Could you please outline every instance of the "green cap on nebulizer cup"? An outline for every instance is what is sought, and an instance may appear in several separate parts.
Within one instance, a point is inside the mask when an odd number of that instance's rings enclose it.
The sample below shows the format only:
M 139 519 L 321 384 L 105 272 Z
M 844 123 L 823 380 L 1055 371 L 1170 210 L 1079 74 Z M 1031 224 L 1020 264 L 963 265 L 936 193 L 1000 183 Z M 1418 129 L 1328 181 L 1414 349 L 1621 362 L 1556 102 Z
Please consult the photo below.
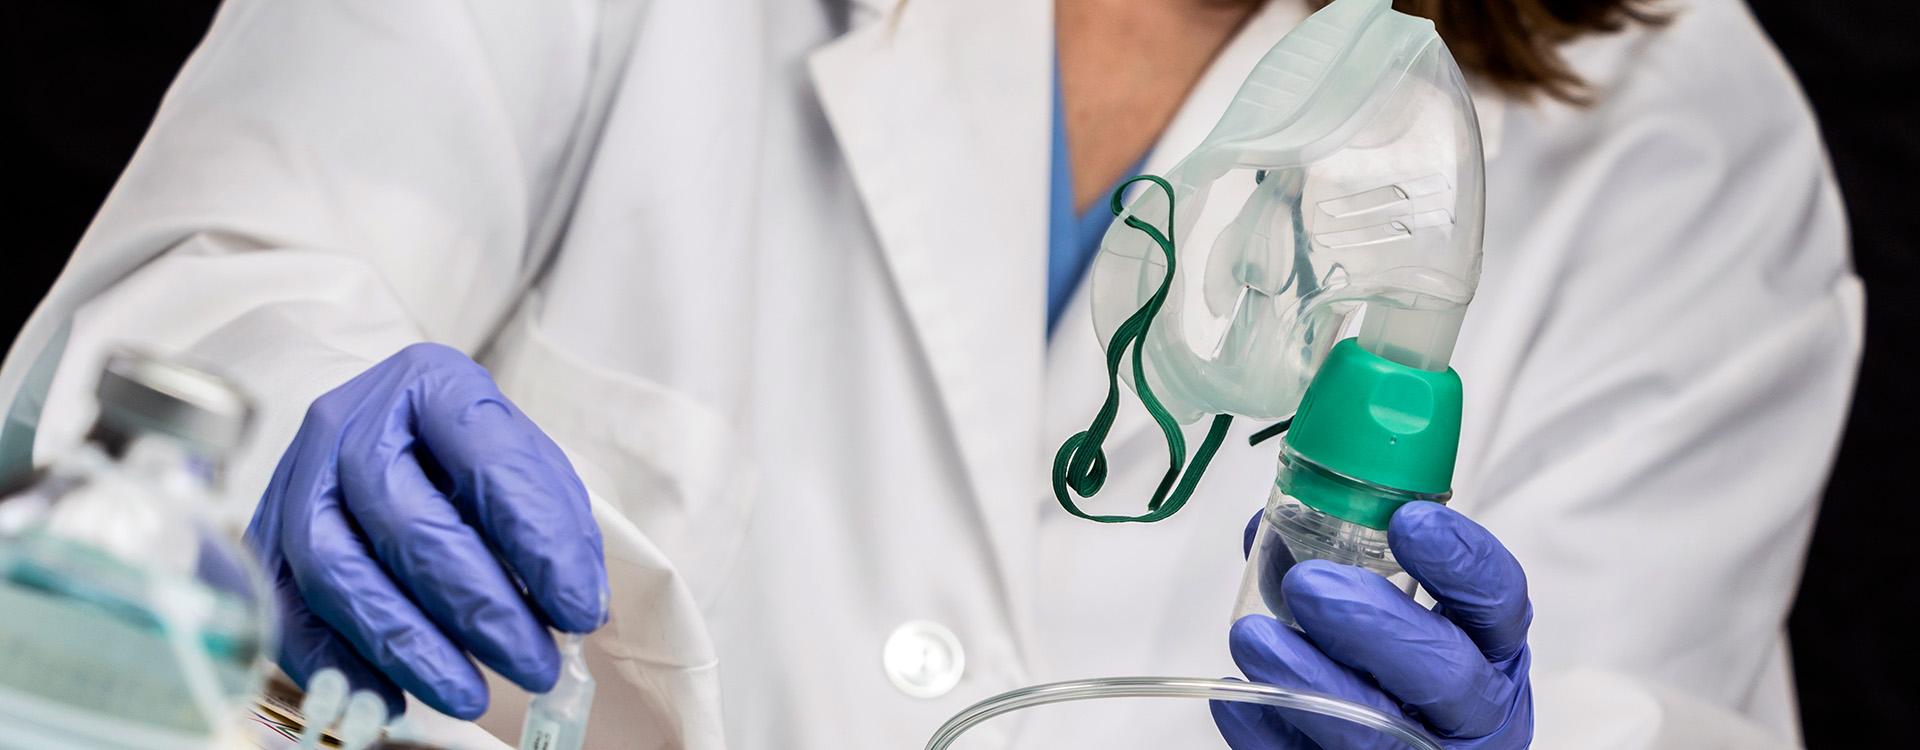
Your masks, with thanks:
M 1371 528 L 1384 529 L 1395 510 L 1413 499 L 1445 500 L 1449 493 L 1458 447 L 1463 400 L 1462 381 L 1448 364 L 1464 307 L 1427 299 L 1428 304 L 1403 307 L 1383 304 L 1369 308 L 1359 337 L 1337 343 L 1309 385 L 1285 440 L 1290 459 L 1307 461 L 1319 470 L 1285 471 L 1283 491 L 1322 513 Z

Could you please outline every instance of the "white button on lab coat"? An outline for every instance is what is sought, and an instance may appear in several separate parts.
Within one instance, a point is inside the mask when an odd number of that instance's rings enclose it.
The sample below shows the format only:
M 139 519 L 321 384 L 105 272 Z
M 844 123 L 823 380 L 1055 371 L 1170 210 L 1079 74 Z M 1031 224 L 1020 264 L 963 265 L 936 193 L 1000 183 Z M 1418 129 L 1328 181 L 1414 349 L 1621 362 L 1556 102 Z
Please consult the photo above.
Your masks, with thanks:
M 1045 471 L 1053 449 L 1095 412 L 1105 381 L 1083 297 L 1049 343 L 1043 333 L 1052 10 L 1033 0 L 866 0 L 850 5 L 749 0 L 558 0 L 543 3 L 231 0 L 165 100 L 154 127 L 57 286 L 7 358 L 0 400 L 33 415 L 40 354 L 60 355 L 35 446 L 42 456 L 79 436 L 102 347 L 126 339 L 195 354 L 230 371 L 263 399 L 263 429 L 233 475 L 241 495 L 256 494 L 310 399 L 404 344 L 430 338 L 477 352 L 513 398 L 566 448 L 595 497 L 613 577 L 613 618 L 588 649 L 600 687 L 589 747 L 871 749 L 917 747 L 946 716 L 985 696 L 1036 681 L 1126 674 L 1232 675 L 1224 644 L 1246 518 L 1266 499 L 1274 451 L 1230 440 L 1188 510 L 1162 525 L 1109 527 L 1071 519 L 1052 504 Z M 1490 156 L 1485 278 L 1455 359 L 1469 390 L 1455 504 L 1499 533 L 1530 573 L 1541 747 L 1759 747 L 1796 741 L 1782 624 L 1859 353 L 1861 289 L 1848 268 L 1840 205 L 1809 113 L 1777 56 L 1736 0 L 1681 2 L 1669 27 L 1577 42 L 1568 53 L 1599 93 L 1592 109 L 1480 97 Z M 987 724 L 981 739 L 1004 747 L 1215 747 L 1204 709 L 1127 705 L 1063 738 L 1038 721 Z M 1305 13 L 1296 0 L 1276 0 L 1214 62 L 1147 162 L 1161 171 L 1197 143 L 1256 59 Z M 1165 466 L 1158 434 L 1130 407 L 1108 445 L 1115 472 L 1099 502 L 1136 510 Z M 910 646 L 956 652 L 944 663 L 892 664 L 883 649 L 897 626 L 934 621 L 948 634 Z M 527 697 L 497 679 L 484 729 L 513 738 Z M 900 680 L 954 683 L 917 697 Z
M 883 662 L 889 678 L 902 693 L 921 698 L 937 698 L 949 693 L 958 682 L 965 669 L 964 649 L 954 634 L 942 625 L 928 621 L 913 621 L 897 627 L 888 638 L 883 649 Z

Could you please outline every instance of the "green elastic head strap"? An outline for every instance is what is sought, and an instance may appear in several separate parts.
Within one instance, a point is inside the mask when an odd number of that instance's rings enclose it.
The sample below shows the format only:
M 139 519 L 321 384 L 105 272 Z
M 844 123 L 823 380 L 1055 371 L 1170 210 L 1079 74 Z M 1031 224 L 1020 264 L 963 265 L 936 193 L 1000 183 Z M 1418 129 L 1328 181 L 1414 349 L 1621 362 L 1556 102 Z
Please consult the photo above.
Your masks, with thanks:
M 1122 192 L 1134 182 L 1151 182 L 1168 195 L 1168 212 L 1165 233 L 1135 215 L 1124 216 L 1123 224 L 1147 235 L 1165 254 L 1166 272 L 1154 294 L 1116 329 L 1106 349 L 1109 389 L 1104 404 L 1087 429 L 1068 438 L 1056 453 L 1052 473 L 1052 486 L 1057 500 L 1070 515 L 1102 523 L 1155 522 L 1171 516 L 1185 505 L 1225 436 L 1233 417 L 1223 413 L 1215 416 L 1190 465 L 1186 464 L 1186 439 L 1179 425 L 1153 393 L 1144 370 L 1142 345 L 1169 292 L 1175 274 L 1176 254 L 1174 241 L 1175 191 L 1165 179 L 1148 174 L 1130 178 L 1117 187 L 1110 198 L 1110 209 L 1115 216 L 1122 216 Z M 1072 497 L 1088 498 L 1097 493 L 1106 479 L 1108 468 L 1102 445 L 1111 429 L 1119 408 L 1119 369 L 1126 350 L 1130 349 L 1133 381 L 1138 398 L 1161 429 L 1169 450 L 1169 467 L 1148 504 L 1146 513 L 1137 516 L 1089 514 L 1077 506 Z M 1263 435 L 1278 434 L 1270 428 Z

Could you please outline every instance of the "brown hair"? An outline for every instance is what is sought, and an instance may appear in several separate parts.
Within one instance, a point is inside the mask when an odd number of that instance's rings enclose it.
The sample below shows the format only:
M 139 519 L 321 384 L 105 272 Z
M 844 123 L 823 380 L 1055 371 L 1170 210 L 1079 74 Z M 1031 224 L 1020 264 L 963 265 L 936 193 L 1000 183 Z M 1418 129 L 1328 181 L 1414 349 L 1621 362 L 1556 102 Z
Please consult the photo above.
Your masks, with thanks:
M 1659 25 L 1668 19 L 1647 0 L 1393 0 L 1395 10 L 1431 19 L 1464 71 L 1491 84 L 1507 94 L 1526 100 L 1539 93 L 1570 103 L 1584 103 L 1589 99 L 1585 84 L 1560 55 L 1559 45 L 1589 34 L 1615 32 L 1633 23 Z M 1330 0 L 1311 0 L 1314 8 L 1326 5 Z

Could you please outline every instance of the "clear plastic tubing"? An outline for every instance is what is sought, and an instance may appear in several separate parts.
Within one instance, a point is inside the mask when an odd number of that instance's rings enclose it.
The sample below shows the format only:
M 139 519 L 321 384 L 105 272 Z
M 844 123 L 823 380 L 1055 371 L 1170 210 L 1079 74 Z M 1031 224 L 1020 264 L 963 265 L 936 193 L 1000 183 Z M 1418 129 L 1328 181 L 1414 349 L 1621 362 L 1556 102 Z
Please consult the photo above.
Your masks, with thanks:
M 1013 711 L 1065 702 L 1115 698 L 1184 698 L 1253 703 L 1333 717 L 1374 729 L 1417 750 L 1445 750 L 1420 727 L 1402 718 L 1390 716 L 1369 707 L 1315 693 L 1285 689 L 1269 685 L 1218 679 L 1166 677 L 1117 677 L 1035 685 L 1006 692 L 970 706 L 943 724 L 925 746 L 925 750 L 946 750 L 966 732 L 984 722 Z

